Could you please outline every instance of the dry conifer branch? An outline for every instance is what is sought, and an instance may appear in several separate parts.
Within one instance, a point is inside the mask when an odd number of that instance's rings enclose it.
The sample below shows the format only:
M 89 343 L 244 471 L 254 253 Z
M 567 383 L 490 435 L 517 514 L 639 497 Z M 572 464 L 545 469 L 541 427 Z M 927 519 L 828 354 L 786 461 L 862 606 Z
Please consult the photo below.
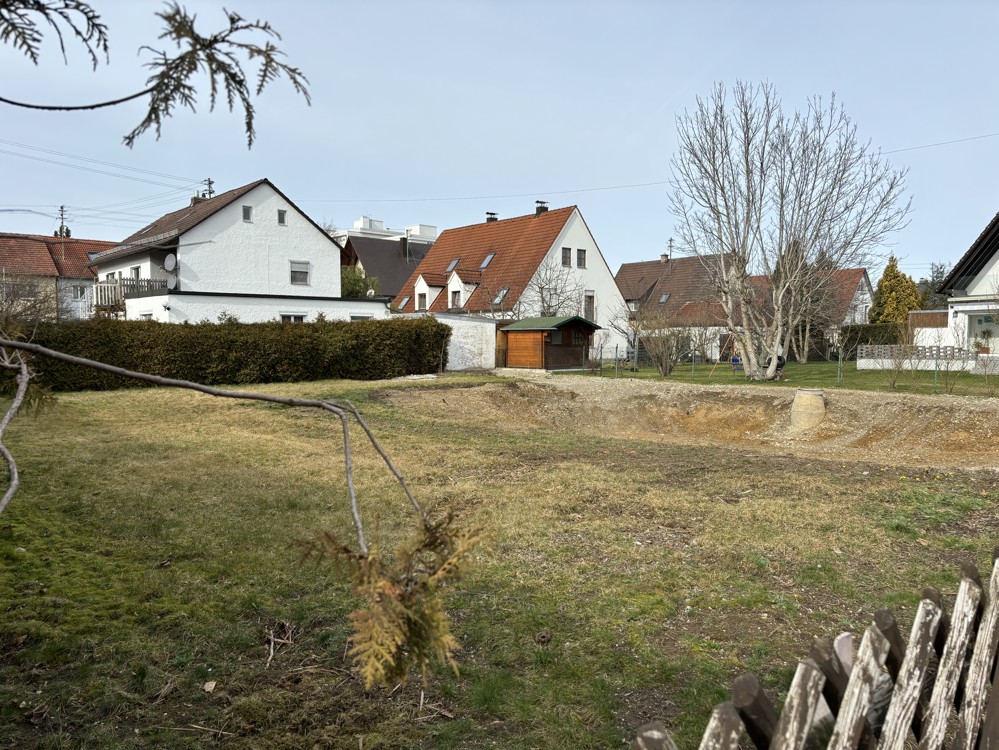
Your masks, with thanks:
M 18 488 L 18 470 L 12 455 L 3 443 L 4 431 L 32 393 L 27 389 L 32 375 L 25 352 L 161 386 L 192 390 L 211 396 L 267 402 L 288 406 L 318 408 L 339 416 L 344 439 L 344 465 L 350 508 L 356 532 L 357 552 L 326 532 L 315 542 L 303 544 L 303 557 L 331 557 L 349 567 L 355 593 L 362 597 L 366 605 L 350 614 L 353 629 L 349 652 L 367 689 L 377 683 L 389 687 L 404 681 L 412 669 L 426 676 L 433 659 L 457 668 L 453 655 L 461 646 L 452 635 L 439 590 L 460 573 L 480 537 L 480 528 L 459 529 L 451 515 L 437 522 L 417 502 L 403 478 L 353 404 L 345 400 L 304 399 L 222 389 L 187 381 L 139 372 L 49 349 L 33 343 L 0 338 L 0 369 L 17 370 L 17 390 L 7 414 L 0 423 L 0 452 L 7 461 L 11 482 L 0 506 L 0 514 Z M 376 541 L 368 548 L 353 477 L 350 417 L 356 419 L 373 447 L 398 482 L 421 519 L 420 534 L 410 548 L 400 549 L 394 567 L 386 566 Z

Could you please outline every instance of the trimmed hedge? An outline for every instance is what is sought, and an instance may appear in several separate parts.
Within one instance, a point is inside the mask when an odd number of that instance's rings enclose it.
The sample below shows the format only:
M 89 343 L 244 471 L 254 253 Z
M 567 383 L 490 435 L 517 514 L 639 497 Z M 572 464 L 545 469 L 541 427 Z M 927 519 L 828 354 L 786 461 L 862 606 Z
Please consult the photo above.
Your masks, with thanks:
M 185 324 L 166 324 L 144 321 L 94 320 L 38 326 L 33 342 L 62 352 L 143 372 L 210 385 L 302 381 L 339 378 L 367 380 L 440 372 L 446 367 L 450 327 L 429 318 L 375 320 L 352 322 L 329 321 L 299 324 L 267 323 L 245 324 L 236 322 Z M 103 390 L 146 385 L 134 380 L 37 356 L 33 362 L 40 384 L 54 390 Z
M 905 343 L 901 338 L 901 329 L 896 323 L 877 323 L 875 324 L 855 324 L 842 327 L 841 333 L 843 350 L 851 360 L 856 356 L 857 346 L 862 344 L 881 345 L 891 345 Z

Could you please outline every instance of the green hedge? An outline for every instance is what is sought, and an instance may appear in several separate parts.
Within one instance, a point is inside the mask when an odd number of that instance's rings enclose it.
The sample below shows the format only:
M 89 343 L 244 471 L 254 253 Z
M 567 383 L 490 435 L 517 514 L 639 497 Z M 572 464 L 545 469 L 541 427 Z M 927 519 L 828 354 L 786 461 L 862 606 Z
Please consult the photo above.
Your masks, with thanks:
M 62 352 L 152 374 L 211 385 L 301 381 L 342 378 L 368 380 L 438 372 L 445 368 L 451 328 L 430 318 L 294 324 L 270 323 L 246 324 L 235 322 L 187 324 L 161 324 L 156 322 L 97 320 L 39 326 L 33 342 Z M 141 382 L 39 356 L 33 362 L 40 384 L 55 390 L 101 390 L 140 386 Z
M 841 332 L 843 351 L 848 358 L 855 358 L 857 346 L 862 344 L 881 345 L 892 345 L 902 343 L 902 329 L 896 323 L 877 323 L 875 324 L 857 324 L 844 326 Z

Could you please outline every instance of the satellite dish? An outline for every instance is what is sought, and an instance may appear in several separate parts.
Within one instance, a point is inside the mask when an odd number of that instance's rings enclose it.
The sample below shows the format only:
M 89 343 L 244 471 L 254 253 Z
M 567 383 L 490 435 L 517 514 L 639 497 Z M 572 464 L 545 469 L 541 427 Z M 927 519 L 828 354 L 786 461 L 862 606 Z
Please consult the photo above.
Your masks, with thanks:
M 170 272 L 174 271 L 177 267 L 177 258 L 175 254 L 171 253 L 165 257 L 163 267 L 166 271 Z
M 179 276 L 175 273 L 170 273 L 167 278 L 167 286 L 168 290 L 174 290 L 178 289 L 179 285 Z
M 372 289 L 368 289 L 365 295 L 369 298 L 373 298 L 375 295 L 375 291 Z

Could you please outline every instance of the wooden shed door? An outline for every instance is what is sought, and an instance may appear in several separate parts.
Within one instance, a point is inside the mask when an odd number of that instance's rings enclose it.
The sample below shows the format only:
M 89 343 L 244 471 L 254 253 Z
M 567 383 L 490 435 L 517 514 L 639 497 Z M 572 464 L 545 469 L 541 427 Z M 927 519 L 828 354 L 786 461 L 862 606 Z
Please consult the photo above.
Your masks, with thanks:
M 507 354 L 507 367 L 543 368 L 543 332 L 516 332 L 512 331 L 507 334 L 508 349 Z

